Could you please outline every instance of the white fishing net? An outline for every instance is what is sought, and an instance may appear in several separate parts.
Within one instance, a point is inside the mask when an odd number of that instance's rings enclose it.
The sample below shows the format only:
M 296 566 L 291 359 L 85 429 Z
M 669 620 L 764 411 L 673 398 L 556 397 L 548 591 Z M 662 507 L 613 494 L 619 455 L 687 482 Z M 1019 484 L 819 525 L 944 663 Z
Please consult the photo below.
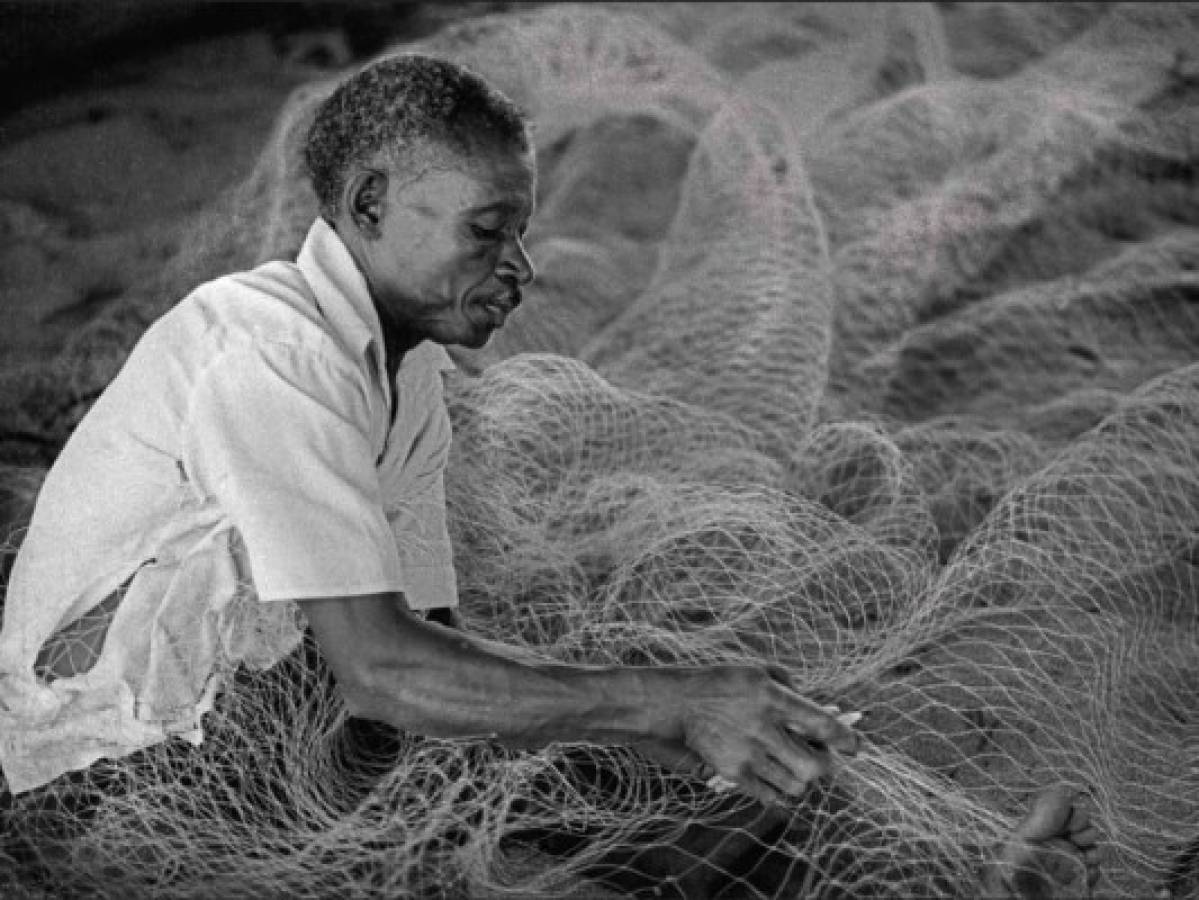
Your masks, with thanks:
M 507 91 L 534 116 L 543 177 L 530 248 L 543 273 L 513 323 L 483 352 L 453 351 L 464 372 L 449 388 L 456 435 L 446 489 L 466 625 L 479 633 L 558 660 L 640 664 L 770 661 L 786 667 L 810 698 L 863 712 L 864 751 L 787 809 L 769 809 L 653 765 L 634 749 L 568 745 L 521 753 L 484 742 L 430 740 L 351 720 L 311 644 L 266 670 L 242 669 L 206 718 L 203 746 L 171 742 L 0 802 L 0 893 L 34 897 L 968 897 L 980 864 L 1041 787 L 1064 779 L 1082 785 L 1103 836 L 1103 897 L 1199 891 L 1199 198 L 1194 179 L 1199 8 L 1185 4 L 985 4 L 673 4 L 556 6 L 465 21 L 412 46 L 467 62 Z M 0 373 L 1 505 L 14 548 L 45 465 L 147 322 L 201 279 L 295 252 L 315 210 L 300 173 L 299 139 L 329 80 L 294 93 L 248 182 L 215 204 L 159 281 L 91 325 L 53 363 Z

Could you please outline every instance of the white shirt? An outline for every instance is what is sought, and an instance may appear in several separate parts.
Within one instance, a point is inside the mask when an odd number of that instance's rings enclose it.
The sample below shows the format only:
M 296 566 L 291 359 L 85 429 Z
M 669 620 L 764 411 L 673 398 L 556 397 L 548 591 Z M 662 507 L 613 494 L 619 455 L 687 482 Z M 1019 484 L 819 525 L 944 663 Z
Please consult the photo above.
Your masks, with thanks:
M 241 662 L 264 669 L 291 651 L 300 638 L 295 606 L 287 600 L 398 591 L 414 609 L 457 605 L 457 590 L 445 517 L 443 474 L 452 437 L 441 375 L 455 368 L 444 348 L 426 341 L 404 355 L 393 386 L 386 375 L 381 328 L 364 280 L 334 229 L 317 219 L 295 263 L 274 262 L 202 285 L 147 330 L 122 369 L 73 433 L 46 478 L 9 582 L 0 639 L 0 762 L 13 793 L 27 790 L 63 773 L 179 735 L 199 744 L 201 713 L 210 708 L 222 676 Z M 52 636 L 124 586 L 96 665 L 84 673 L 45 682 L 34 673 L 35 660 Z

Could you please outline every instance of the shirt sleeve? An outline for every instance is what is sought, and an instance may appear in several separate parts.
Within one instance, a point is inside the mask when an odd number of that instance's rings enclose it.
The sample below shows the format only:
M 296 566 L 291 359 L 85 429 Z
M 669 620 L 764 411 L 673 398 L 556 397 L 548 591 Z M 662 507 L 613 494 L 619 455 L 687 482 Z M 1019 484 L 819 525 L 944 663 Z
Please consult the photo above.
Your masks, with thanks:
M 369 401 L 364 384 L 347 365 L 315 350 L 288 345 L 255 343 L 226 350 L 206 369 L 195 386 L 186 426 L 184 468 L 202 492 L 216 498 L 242 536 L 257 594 L 263 601 L 346 596 L 402 590 L 404 585 L 396 546 L 384 509 L 369 436 Z
M 406 601 L 411 608 L 417 610 L 458 606 L 458 592 L 451 542 L 447 526 L 444 477 L 449 453 L 452 431 L 447 412 L 438 394 L 408 459 L 400 472 L 383 470 L 386 516 L 390 524 L 399 556 Z

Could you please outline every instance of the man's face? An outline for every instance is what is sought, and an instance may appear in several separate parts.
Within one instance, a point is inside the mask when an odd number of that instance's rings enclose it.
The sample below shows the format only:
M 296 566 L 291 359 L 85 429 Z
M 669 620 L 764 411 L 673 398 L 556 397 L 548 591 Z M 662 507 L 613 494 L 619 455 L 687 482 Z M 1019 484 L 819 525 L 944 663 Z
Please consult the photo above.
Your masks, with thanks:
M 535 165 L 532 155 L 502 148 L 476 152 L 468 162 L 445 153 L 445 161 L 407 182 L 394 174 L 389 178 L 377 232 L 360 244 L 360 261 L 386 333 L 411 346 L 422 340 L 481 348 L 521 301 L 520 288 L 531 281 L 535 271 L 522 243 L 535 198 Z

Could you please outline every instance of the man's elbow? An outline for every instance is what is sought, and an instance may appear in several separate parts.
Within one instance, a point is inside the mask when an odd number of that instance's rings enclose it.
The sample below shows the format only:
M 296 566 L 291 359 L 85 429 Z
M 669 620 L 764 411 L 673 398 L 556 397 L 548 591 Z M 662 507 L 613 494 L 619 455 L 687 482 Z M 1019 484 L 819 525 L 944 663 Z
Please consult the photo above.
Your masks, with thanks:
M 361 679 L 352 678 L 337 681 L 337 686 L 344 703 L 349 714 L 355 717 L 387 722 L 388 718 L 379 694 Z
M 395 687 L 396 674 L 389 666 L 371 663 L 364 659 L 338 675 L 335 680 L 347 710 L 352 716 L 380 721 L 398 727 L 404 727 L 400 719 Z
M 399 669 L 406 657 L 410 656 L 408 619 L 398 609 L 395 597 L 383 594 L 349 598 L 300 601 L 322 655 L 332 672 L 339 692 L 351 715 L 396 724 L 397 689 L 408 680 Z

